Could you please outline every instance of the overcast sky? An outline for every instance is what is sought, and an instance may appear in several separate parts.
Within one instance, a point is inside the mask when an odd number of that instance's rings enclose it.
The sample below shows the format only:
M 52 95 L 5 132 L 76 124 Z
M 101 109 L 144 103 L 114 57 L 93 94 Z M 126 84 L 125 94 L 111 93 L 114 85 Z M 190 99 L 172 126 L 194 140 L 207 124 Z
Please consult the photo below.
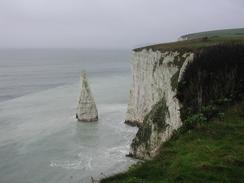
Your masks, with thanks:
M 244 27 L 244 0 L 0 0 L 0 47 L 4 48 L 8 47 L 18 48 L 39 47 L 46 48 L 50 47 L 77 48 L 100 48 L 105 49 L 116 48 L 132 48 L 147 44 L 162 42 L 173 41 L 177 39 L 180 35 L 188 33 L 216 29 Z

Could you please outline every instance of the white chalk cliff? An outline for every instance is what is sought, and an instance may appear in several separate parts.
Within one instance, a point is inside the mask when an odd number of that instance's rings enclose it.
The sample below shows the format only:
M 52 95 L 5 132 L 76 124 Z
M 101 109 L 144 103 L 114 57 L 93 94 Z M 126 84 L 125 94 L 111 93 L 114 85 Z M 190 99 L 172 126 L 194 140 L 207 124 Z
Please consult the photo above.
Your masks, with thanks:
M 138 133 L 132 143 L 131 147 L 130 154 L 138 158 L 144 158 L 148 159 L 156 155 L 157 151 L 161 144 L 170 138 L 174 130 L 178 129 L 182 124 L 180 116 L 180 105 L 178 99 L 175 97 L 177 85 L 188 63 L 193 60 L 193 53 L 189 52 L 168 51 L 162 52 L 143 49 L 142 51 L 134 51 L 132 61 L 133 83 L 130 93 L 128 108 L 126 116 L 126 122 L 132 124 L 137 124 L 139 127 Z
M 77 109 L 76 118 L 80 121 L 88 122 L 97 121 L 98 119 L 98 114 L 96 104 L 90 89 L 86 74 L 87 73 L 83 72 L 80 77 L 81 87 L 81 91 L 80 95 Z

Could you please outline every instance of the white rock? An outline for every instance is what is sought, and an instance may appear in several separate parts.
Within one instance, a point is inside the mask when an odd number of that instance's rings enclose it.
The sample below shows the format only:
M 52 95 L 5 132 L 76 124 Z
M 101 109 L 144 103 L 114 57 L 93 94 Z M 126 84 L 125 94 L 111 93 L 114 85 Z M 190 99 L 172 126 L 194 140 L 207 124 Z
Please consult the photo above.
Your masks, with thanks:
M 81 87 L 81 91 L 77 109 L 76 118 L 80 121 L 88 122 L 97 121 L 98 119 L 98 114 L 96 105 L 90 89 L 88 81 L 85 72 L 83 72 L 80 77 Z
M 148 143 L 150 144 L 150 148 L 145 149 L 145 144 L 137 144 L 137 147 L 131 149 L 131 154 L 140 158 L 144 158 L 149 154 L 153 157 L 162 143 L 168 140 L 171 136 L 174 130 L 178 129 L 182 124 L 180 116 L 180 105 L 178 99 L 175 97 L 176 93 L 172 87 L 172 78 L 177 72 L 181 79 L 187 64 L 193 60 L 193 53 L 186 53 L 183 55 L 176 51 L 158 52 L 160 51 L 144 50 L 133 53 L 132 64 L 133 85 L 130 91 L 129 101 L 128 108 L 126 116 L 126 122 L 139 124 L 139 126 L 143 125 L 143 121 L 146 115 L 149 114 L 153 106 L 161 100 L 164 99 L 168 110 L 168 115 L 165 116 L 165 120 L 161 122 L 165 122 L 167 126 L 164 131 L 159 133 L 152 123 L 150 126 L 151 130 L 151 134 Z M 180 65 L 176 63 L 176 59 L 180 59 L 183 63 Z

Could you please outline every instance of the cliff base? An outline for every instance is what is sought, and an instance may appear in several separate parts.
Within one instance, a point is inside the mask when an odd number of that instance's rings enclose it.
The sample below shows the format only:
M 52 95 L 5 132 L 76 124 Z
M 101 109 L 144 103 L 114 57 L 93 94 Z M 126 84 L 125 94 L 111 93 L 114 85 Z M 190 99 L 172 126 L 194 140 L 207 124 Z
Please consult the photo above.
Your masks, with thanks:
M 242 98 L 242 101 L 226 108 L 223 112 L 225 117 L 221 118 L 215 118 L 205 123 L 199 123 L 192 129 L 183 133 L 179 129 L 175 135 L 161 147 L 159 155 L 152 160 L 139 163 L 129 168 L 128 172 L 119 174 L 101 181 L 103 183 L 110 183 L 149 182 L 157 183 L 166 182 L 215 182 L 232 182 L 241 183 L 244 179 L 244 148 L 243 143 L 244 135 L 244 101 Z

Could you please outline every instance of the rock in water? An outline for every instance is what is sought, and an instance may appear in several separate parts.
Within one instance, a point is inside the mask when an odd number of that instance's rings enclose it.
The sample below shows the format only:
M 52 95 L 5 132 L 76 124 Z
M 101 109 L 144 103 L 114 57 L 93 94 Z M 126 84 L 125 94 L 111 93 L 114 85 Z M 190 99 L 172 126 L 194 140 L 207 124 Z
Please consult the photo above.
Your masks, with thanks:
M 95 102 L 91 92 L 85 72 L 83 72 L 80 77 L 81 87 L 81 92 L 77 109 L 76 117 L 78 120 L 79 121 L 88 122 L 97 121 L 98 119 L 98 114 Z

